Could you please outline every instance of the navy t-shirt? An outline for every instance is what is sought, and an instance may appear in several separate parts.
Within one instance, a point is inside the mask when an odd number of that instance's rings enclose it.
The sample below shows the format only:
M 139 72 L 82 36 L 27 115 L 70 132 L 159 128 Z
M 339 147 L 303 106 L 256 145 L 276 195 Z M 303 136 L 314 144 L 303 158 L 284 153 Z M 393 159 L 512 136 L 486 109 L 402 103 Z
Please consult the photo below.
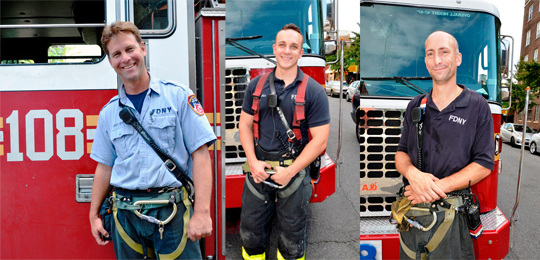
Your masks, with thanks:
M 425 111 L 422 155 L 423 171 L 434 175 L 439 178 L 447 177 L 459 171 L 474 161 L 486 168 L 493 170 L 494 164 L 495 149 L 493 120 L 490 108 L 487 102 L 481 95 L 458 84 L 463 90 L 461 94 L 442 111 L 439 111 L 429 93 Z M 398 150 L 407 153 L 416 167 L 417 161 L 417 138 L 416 127 L 411 118 L 412 109 L 420 106 L 421 100 L 427 95 L 421 95 L 416 97 L 409 103 L 404 116 L 402 132 Z M 405 185 L 409 184 L 407 180 L 403 178 Z
M 126 95 L 133 104 L 136 109 L 139 113 L 141 113 L 142 105 L 143 107 L 144 100 L 148 91 L 148 89 L 146 89 L 146 90 L 138 94 L 133 95 L 127 94 Z
M 325 89 L 318 83 L 310 77 L 306 88 L 305 101 L 305 120 L 300 126 L 302 137 L 302 144 L 308 143 L 308 128 L 325 125 L 330 123 L 329 104 Z M 264 149 L 268 151 L 277 151 L 284 150 L 284 146 L 275 134 L 274 129 L 278 130 L 283 140 L 287 143 L 287 138 L 286 131 L 276 110 L 273 116 L 271 110 L 268 106 L 268 102 L 267 95 L 270 94 L 269 79 L 267 79 L 262 90 L 259 105 L 259 111 L 260 115 L 259 122 L 259 145 Z M 304 73 L 299 69 L 296 79 L 288 86 L 284 88 L 284 81 L 275 77 L 274 81 L 279 104 L 291 128 L 294 116 L 295 102 L 297 90 L 302 80 Z M 253 95 L 260 76 L 252 80 L 246 90 L 242 110 L 248 114 L 253 115 L 252 107 L 253 99 Z

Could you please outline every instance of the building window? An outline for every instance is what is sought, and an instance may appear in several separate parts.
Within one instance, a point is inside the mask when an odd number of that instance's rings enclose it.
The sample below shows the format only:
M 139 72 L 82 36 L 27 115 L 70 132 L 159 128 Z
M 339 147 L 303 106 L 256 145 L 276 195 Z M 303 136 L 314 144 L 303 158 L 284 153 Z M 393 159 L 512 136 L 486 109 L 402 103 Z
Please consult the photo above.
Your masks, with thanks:
M 528 62 L 528 55 L 529 54 L 525 55 L 524 60 L 524 62 Z
M 531 121 L 532 120 L 532 116 L 533 108 L 531 107 L 529 107 L 527 118 L 527 121 Z
M 536 37 L 537 40 L 540 36 L 540 20 L 537 24 Z
M 534 54 L 534 58 L 532 58 L 536 61 L 538 61 L 538 49 L 535 49 Z
M 535 113 L 535 117 L 534 121 L 538 122 L 540 117 L 540 105 L 538 105 L 537 104 Z
M 526 45 L 527 47 L 530 43 L 531 30 L 530 29 L 527 33 L 526 40 Z
M 519 114 L 518 119 L 520 122 L 523 118 L 523 112 L 522 110 Z
M 529 9 L 529 13 L 528 20 L 529 22 L 532 18 L 533 14 L 533 9 L 534 5 L 531 5 Z

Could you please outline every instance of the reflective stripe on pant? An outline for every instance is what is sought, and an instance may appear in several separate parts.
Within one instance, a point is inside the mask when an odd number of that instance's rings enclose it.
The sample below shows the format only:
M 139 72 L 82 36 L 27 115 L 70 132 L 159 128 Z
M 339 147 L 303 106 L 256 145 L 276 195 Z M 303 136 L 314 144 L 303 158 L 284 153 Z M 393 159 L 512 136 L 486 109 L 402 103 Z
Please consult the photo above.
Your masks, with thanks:
M 172 220 L 164 226 L 163 240 L 159 231 L 159 226 L 141 219 L 131 211 L 113 208 L 114 219 L 112 236 L 115 253 L 118 259 L 143 259 L 145 255 L 151 258 L 155 258 L 157 253 L 157 259 L 202 259 L 200 250 L 199 241 L 193 242 L 187 238 L 187 229 L 189 221 L 193 211 L 193 207 L 187 198 L 186 192 L 183 189 L 182 193 L 183 203 L 177 203 L 178 212 Z M 146 215 L 162 220 L 170 216 L 173 206 L 166 206 L 159 208 L 149 210 Z
M 278 236 L 278 247 L 282 257 L 285 259 L 300 259 L 304 256 L 306 236 L 307 208 L 306 208 L 312 193 L 311 179 L 304 169 L 286 186 L 282 189 L 277 190 L 261 183 L 255 183 L 250 175 L 246 175 L 246 182 L 244 186 L 242 201 L 242 208 L 240 228 L 240 232 L 243 248 L 247 256 L 251 257 L 264 254 L 268 247 L 272 226 L 272 220 L 275 216 L 281 232 Z M 299 186 L 293 192 L 289 187 L 295 187 L 294 183 L 298 178 Z M 244 257 L 244 259 L 254 259 L 248 258 Z
M 442 211 L 437 213 L 438 218 L 434 227 L 428 231 L 422 231 L 413 227 L 406 231 L 400 233 L 400 259 L 474 259 L 474 249 L 464 214 L 455 212 L 454 218 L 446 233 L 442 235 L 442 239 L 436 235 L 447 216 L 450 211 Z M 415 220 L 424 226 L 428 226 L 433 220 L 433 216 L 427 215 L 425 216 L 417 216 Z M 439 239 L 441 239 L 437 246 L 430 246 Z M 440 238 L 434 239 L 435 236 Z M 432 250 L 430 252 L 428 248 Z

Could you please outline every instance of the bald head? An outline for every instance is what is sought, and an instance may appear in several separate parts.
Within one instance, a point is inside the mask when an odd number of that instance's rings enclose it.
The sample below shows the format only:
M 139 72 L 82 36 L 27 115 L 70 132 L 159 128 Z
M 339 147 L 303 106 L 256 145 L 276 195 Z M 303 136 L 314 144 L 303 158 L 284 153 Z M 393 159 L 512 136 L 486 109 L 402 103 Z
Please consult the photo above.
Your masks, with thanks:
M 427 42 L 431 39 L 435 39 L 435 38 L 448 40 L 449 45 L 453 47 L 454 48 L 454 52 L 456 55 L 460 53 L 459 50 L 459 46 L 457 41 L 455 37 L 449 33 L 442 31 L 436 31 L 431 34 L 430 34 L 426 40 L 425 44 L 426 50 L 427 52 Z

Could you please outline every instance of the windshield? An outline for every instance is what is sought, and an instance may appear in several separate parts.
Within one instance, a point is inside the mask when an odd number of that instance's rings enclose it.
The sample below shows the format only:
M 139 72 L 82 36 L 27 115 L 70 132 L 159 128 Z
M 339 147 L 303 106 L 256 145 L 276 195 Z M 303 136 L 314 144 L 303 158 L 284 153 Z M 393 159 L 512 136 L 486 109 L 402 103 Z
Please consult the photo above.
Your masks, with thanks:
M 272 43 L 273 45 L 276 35 L 285 24 L 292 23 L 298 26 L 303 33 L 304 39 L 303 47 L 304 49 L 304 55 L 309 54 L 324 55 L 324 46 L 323 29 L 322 25 L 324 12 L 320 0 L 298 0 L 294 1 L 286 0 L 236 0 L 227 2 L 226 38 L 233 38 L 262 35 L 261 38 L 250 40 L 238 40 L 238 43 L 260 54 L 267 55 L 273 55 Z M 226 57 L 252 55 L 244 51 L 230 45 L 226 45 Z
M 457 83 L 462 84 L 482 95 L 487 99 L 500 102 L 501 97 L 500 90 L 499 49 L 500 22 L 493 15 L 481 13 L 436 9 L 375 4 L 361 4 L 361 77 L 366 83 L 365 95 L 376 96 L 411 97 L 431 90 L 432 82 L 424 61 L 425 54 L 424 45 L 426 39 L 433 31 L 440 30 L 448 32 L 456 37 L 462 57 L 462 63 L 457 69 Z
M 521 125 L 514 125 L 515 130 L 518 132 L 523 132 L 523 126 Z M 527 126 L 527 133 L 535 133 L 535 131 L 531 128 Z

